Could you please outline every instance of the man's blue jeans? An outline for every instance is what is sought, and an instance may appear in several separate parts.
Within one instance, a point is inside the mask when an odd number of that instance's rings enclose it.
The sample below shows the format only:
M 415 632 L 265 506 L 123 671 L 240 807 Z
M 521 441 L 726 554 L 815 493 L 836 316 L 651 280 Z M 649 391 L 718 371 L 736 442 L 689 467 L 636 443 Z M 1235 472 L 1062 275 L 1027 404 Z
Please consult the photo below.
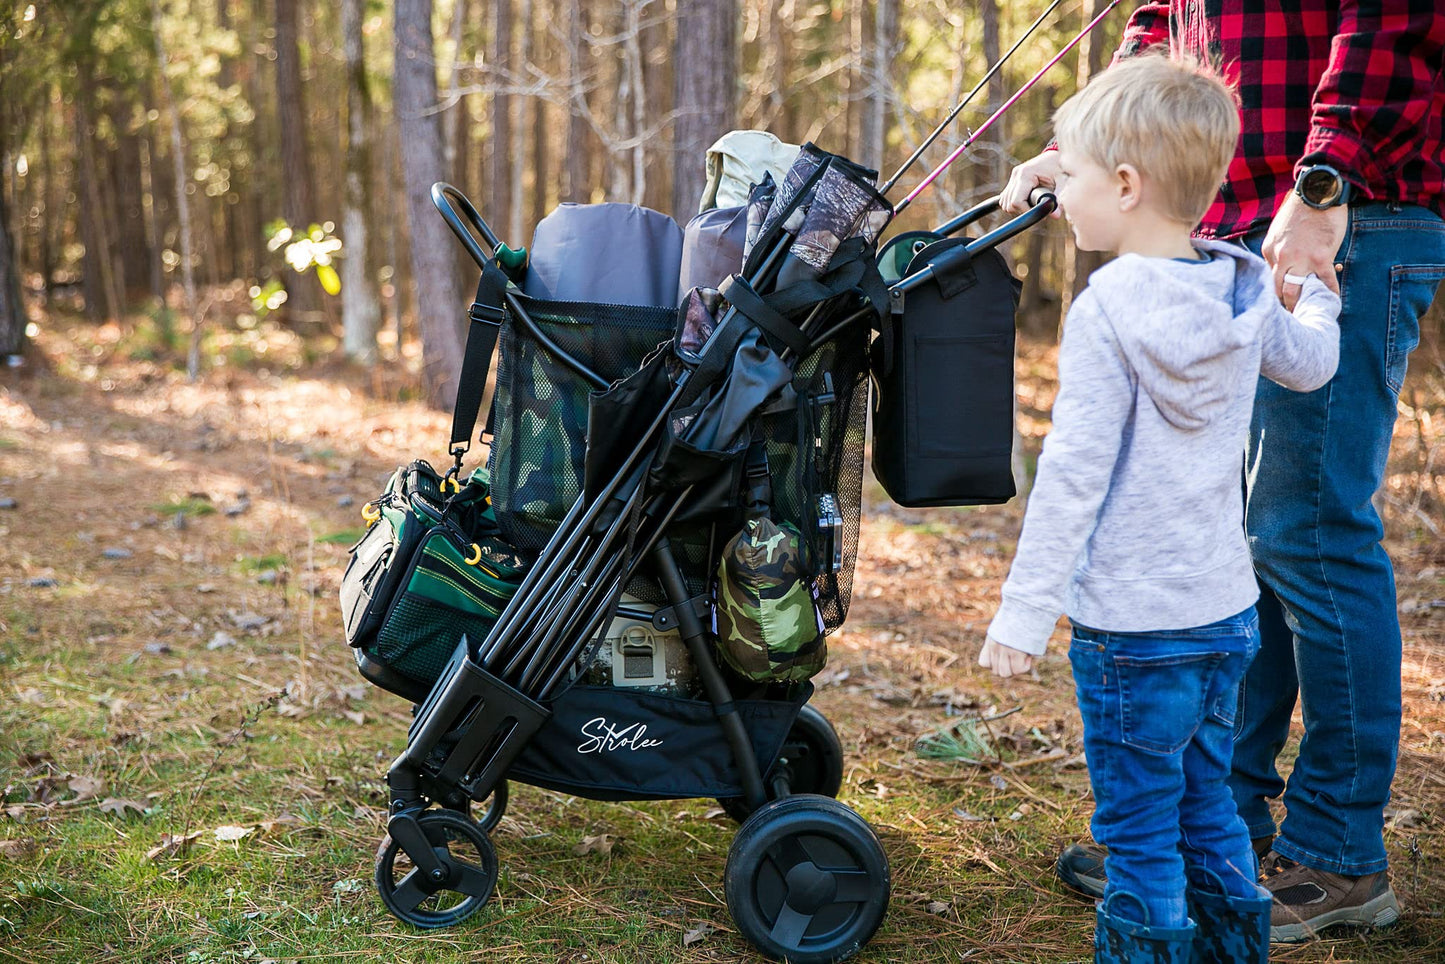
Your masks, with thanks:
M 1151 633 L 1111 633 L 1075 626 L 1070 651 L 1095 807 L 1092 825 L 1094 838 L 1108 847 L 1106 901 L 1117 891 L 1135 896 L 1147 911 L 1149 925 L 1169 928 L 1185 926 L 1188 919 L 1185 894 L 1187 875 L 1202 868 L 1219 877 L 1230 896 L 1255 898 L 1256 859 L 1227 785 L 1240 682 L 1258 645 L 1258 622 L 1254 609 L 1203 627 Z M 1113 902 L 1121 916 L 1137 911 L 1133 901 Z
M 1277 831 L 1267 801 L 1284 793 L 1285 813 L 1275 851 L 1319 870 L 1358 876 L 1387 869 L 1382 820 L 1397 760 L 1401 710 L 1401 642 L 1392 565 L 1381 544 L 1383 525 L 1370 500 L 1383 480 L 1407 356 L 1419 341 L 1419 322 L 1445 272 L 1445 222 L 1423 206 L 1371 203 L 1350 208 L 1349 226 L 1336 262 L 1343 265 L 1340 364 L 1334 380 L 1316 392 L 1297 394 L 1261 378 L 1248 447 L 1246 528 L 1262 593 L 1259 609 L 1261 648 L 1244 682 L 1230 787 L 1252 838 Z M 1288 785 L 1279 776 L 1275 759 L 1286 742 L 1298 693 L 1305 731 Z M 1258 253 L 1262 232 L 1244 241 Z

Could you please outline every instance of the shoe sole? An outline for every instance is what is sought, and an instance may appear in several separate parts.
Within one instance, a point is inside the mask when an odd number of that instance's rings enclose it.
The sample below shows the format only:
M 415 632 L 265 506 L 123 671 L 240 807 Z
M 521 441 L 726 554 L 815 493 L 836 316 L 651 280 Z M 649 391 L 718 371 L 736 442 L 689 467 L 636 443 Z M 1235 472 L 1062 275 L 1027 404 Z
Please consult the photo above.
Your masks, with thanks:
M 1056 874 L 1065 886 L 1080 895 L 1093 899 L 1102 899 L 1106 884 L 1104 879 L 1079 874 L 1070 867 L 1066 865 L 1062 857 L 1055 863 Z
M 1376 898 L 1362 905 L 1337 909 L 1307 920 L 1296 923 L 1271 927 L 1271 941 L 1278 943 L 1298 943 L 1312 939 L 1329 927 L 1344 925 L 1360 927 L 1383 928 L 1398 922 L 1400 911 L 1398 901 L 1391 889 Z

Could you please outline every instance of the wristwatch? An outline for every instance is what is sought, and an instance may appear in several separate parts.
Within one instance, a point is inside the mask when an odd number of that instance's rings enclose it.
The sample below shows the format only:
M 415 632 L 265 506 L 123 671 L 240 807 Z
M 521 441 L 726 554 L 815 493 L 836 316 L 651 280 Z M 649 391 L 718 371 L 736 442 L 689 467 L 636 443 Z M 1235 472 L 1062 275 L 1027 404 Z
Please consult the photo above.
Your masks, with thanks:
M 1296 181 L 1294 190 L 1304 203 L 1315 209 L 1322 210 L 1348 202 L 1352 185 L 1335 168 L 1325 164 L 1316 164 L 1301 171 Z

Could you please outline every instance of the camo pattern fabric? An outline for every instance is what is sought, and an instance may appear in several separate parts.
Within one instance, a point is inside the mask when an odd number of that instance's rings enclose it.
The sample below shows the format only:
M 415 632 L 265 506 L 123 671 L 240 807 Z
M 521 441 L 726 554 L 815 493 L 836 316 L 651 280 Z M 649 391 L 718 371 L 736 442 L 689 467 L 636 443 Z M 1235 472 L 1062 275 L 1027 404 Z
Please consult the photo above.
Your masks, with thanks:
M 789 252 L 819 273 L 826 270 L 840 244 L 849 238 L 863 236 L 872 245 L 891 219 L 892 211 L 887 202 L 875 189 L 869 178 L 872 173 L 835 158 L 821 177 L 815 190 L 814 197 Z
M 720 650 L 725 662 L 745 678 L 758 682 L 806 680 L 818 672 L 826 662 L 826 645 L 821 623 L 809 584 L 798 533 L 788 525 L 779 526 L 764 516 L 748 519 L 743 530 L 725 547 L 718 569 L 715 615 Z
M 1193 923 L 1185 928 L 1168 928 L 1152 927 L 1108 915 L 1101 905 L 1096 905 L 1095 964 L 1192 964 L 1192 940 L 1195 930 Z
M 502 330 L 492 422 L 494 438 L 489 457 L 492 505 L 503 539 L 525 553 L 542 549 L 582 490 L 589 398 L 593 386 L 530 336 L 517 319 L 508 316 Z M 640 361 L 660 343 L 673 335 L 677 321 L 676 309 L 552 302 L 524 298 L 530 316 L 559 347 L 606 380 L 616 380 L 636 370 Z
M 1193 960 L 1199 964 L 1235 964 L 1267 964 L 1270 939 L 1272 900 L 1268 895 L 1253 899 L 1228 897 L 1191 888 L 1187 892 L 1191 917 L 1197 922 L 1193 948 Z

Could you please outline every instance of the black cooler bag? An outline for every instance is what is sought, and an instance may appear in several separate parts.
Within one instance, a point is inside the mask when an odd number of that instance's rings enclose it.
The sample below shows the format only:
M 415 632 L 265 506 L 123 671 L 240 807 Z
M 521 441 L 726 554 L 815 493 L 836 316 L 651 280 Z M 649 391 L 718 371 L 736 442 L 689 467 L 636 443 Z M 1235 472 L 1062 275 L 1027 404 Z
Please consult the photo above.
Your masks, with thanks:
M 1010 272 L 1000 252 L 991 248 L 955 262 L 965 238 L 933 242 L 912 258 L 904 275 L 916 273 L 931 263 L 939 265 L 936 275 L 904 295 L 902 314 L 896 314 L 871 348 L 870 365 L 874 382 L 872 418 L 872 467 L 891 500 L 908 507 L 996 504 L 1008 501 L 1015 493 L 1011 464 L 1013 430 L 1015 317 L 1021 285 Z

